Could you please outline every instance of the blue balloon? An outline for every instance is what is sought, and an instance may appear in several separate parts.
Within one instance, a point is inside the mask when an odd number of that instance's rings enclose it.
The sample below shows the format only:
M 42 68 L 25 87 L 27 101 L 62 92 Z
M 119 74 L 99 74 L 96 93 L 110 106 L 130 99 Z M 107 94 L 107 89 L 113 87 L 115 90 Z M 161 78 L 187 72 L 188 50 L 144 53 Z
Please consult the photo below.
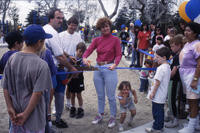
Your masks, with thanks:
M 121 30 L 122 29 L 126 27 L 125 24 L 122 24 L 121 26 Z
M 200 13 L 200 0 L 190 0 L 187 4 L 185 8 L 186 13 L 188 17 L 192 20 L 194 20 Z
M 141 26 L 142 24 L 142 22 L 140 20 L 136 20 L 134 24 L 136 26 Z

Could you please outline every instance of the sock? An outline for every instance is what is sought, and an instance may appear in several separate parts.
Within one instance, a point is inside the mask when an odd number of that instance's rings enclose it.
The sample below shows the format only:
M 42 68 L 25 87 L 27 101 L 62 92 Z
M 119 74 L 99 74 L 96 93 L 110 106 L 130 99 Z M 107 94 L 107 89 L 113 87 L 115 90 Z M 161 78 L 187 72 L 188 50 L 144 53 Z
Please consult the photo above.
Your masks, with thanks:
M 65 99 L 67 100 L 67 104 L 70 105 L 71 104 L 71 100 L 69 99 Z
M 80 106 L 78 107 L 82 109 L 82 106 Z

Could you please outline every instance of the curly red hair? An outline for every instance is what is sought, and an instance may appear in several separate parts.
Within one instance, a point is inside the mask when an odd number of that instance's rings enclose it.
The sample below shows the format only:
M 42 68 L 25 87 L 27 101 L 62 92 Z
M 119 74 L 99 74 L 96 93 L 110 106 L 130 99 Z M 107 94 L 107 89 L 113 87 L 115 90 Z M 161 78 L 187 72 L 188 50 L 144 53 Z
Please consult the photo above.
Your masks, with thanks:
M 106 17 L 102 17 L 104 18 L 101 18 L 97 21 L 96 26 L 97 29 L 100 30 L 101 30 L 101 28 L 105 26 L 107 23 L 111 28 L 112 23 L 110 19 Z

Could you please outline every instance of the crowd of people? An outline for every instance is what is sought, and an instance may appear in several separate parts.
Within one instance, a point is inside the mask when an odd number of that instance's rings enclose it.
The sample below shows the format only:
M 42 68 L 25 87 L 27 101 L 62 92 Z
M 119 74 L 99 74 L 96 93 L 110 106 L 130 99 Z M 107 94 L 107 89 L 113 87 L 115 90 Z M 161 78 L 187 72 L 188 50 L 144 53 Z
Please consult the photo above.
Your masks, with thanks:
M 131 113 L 129 124 L 131 124 L 136 113 L 136 108 L 135 106 L 138 102 L 136 91 L 130 84 L 131 81 L 121 81 L 118 88 L 118 78 L 116 68 L 125 52 L 125 47 L 128 47 L 127 57 L 132 55 L 130 67 L 145 68 L 140 73 L 140 92 L 148 93 L 147 96 L 152 102 L 152 113 L 154 121 L 152 128 L 146 128 L 146 132 L 151 133 L 158 133 L 163 131 L 164 127 L 171 128 L 178 126 L 178 119 L 183 118 L 187 118 L 187 113 L 189 117 L 188 125 L 179 131 L 179 133 L 192 133 L 196 130 L 200 130 L 199 119 L 199 113 L 200 83 L 199 79 L 200 75 L 200 42 L 198 38 L 200 33 L 199 28 L 199 24 L 193 23 L 180 23 L 180 31 L 172 26 L 167 27 L 167 36 L 162 33 L 162 28 L 152 23 L 151 25 L 143 24 L 141 27 L 132 25 L 130 27 L 130 32 L 126 31 L 124 25 L 118 38 L 111 34 L 111 30 L 112 22 L 106 17 L 98 19 L 96 27 L 101 33 L 101 36 L 94 38 L 87 49 L 81 35 L 76 32 L 79 22 L 75 17 L 69 18 L 67 22 L 68 26 L 66 30 L 60 33 L 56 30 L 60 28 L 64 16 L 62 11 L 58 9 L 51 9 L 49 12 L 49 23 L 43 26 L 33 24 L 27 27 L 22 35 L 15 31 L 8 33 L 5 37 L 9 50 L 2 57 L 0 61 L 0 72 L 3 73 L 2 86 L 9 116 L 9 127 L 10 133 L 22 132 L 29 133 L 52 133 L 52 124 L 59 128 L 67 128 L 68 124 L 61 118 L 63 111 L 65 105 L 70 111 L 70 117 L 78 119 L 84 117 L 83 100 L 81 93 L 85 90 L 84 81 L 84 77 L 82 72 L 76 73 L 82 67 L 91 67 L 90 61 L 87 58 L 96 50 L 97 55 L 95 68 L 99 68 L 98 71 L 94 71 L 93 81 L 95 86 L 98 102 L 98 109 L 97 114 L 91 124 L 97 124 L 103 121 L 106 95 L 108 99 L 110 110 L 110 116 L 107 127 L 111 128 L 116 125 L 117 106 L 116 99 L 119 99 L 120 109 L 119 131 L 123 131 L 127 110 Z M 165 118 L 164 107 L 166 103 L 166 99 L 171 102 L 167 105 L 172 108 L 169 112 L 171 113 L 170 121 L 165 123 Z M 53 97 L 55 102 L 55 120 L 51 120 L 51 109 Z M 189 104 L 189 111 L 185 110 L 185 104 Z M 75 100 L 77 96 L 78 102 L 78 108 L 76 108 Z M 150 53 L 153 57 L 148 57 L 145 53 Z M 148 68 L 157 68 L 155 72 Z M 120 91 L 116 97 L 116 88 Z M 131 37 L 131 45 L 128 45 Z M 102 67 L 106 67 L 108 69 L 100 69 Z M 69 72 L 74 74 L 63 74 Z M 66 106 L 64 101 L 66 96 Z

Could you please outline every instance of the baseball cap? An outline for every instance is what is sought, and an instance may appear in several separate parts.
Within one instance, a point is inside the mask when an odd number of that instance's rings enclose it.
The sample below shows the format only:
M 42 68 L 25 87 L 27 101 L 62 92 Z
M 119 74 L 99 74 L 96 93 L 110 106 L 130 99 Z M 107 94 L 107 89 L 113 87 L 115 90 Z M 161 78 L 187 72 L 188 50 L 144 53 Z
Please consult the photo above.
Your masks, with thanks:
M 42 27 L 42 26 L 34 24 L 30 25 L 25 29 L 25 30 L 23 34 L 24 40 L 27 44 L 32 44 L 37 43 L 38 40 L 51 38 L 53 36 L 50 34 L 46 33 Z

